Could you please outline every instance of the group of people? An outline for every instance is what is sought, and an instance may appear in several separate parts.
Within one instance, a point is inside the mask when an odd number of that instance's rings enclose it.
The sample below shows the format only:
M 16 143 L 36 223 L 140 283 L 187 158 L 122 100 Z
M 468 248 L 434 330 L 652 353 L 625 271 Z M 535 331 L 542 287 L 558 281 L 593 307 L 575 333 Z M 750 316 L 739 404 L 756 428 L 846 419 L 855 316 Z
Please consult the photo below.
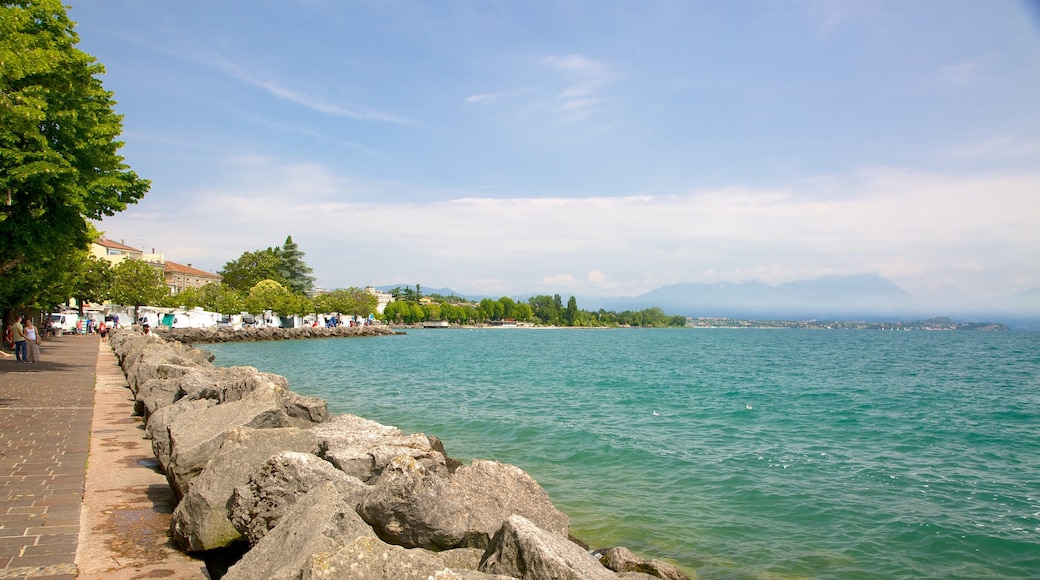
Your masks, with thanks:
M 19 315 L 12 324 L 7 327 L 4 332 L 4 340 L 7 345 L 14 350 L 16 362 L 21 363 L 34 363 L 40 361 L 40 352 L 39 348 L 40 336 L 38 331 L 31 318 L 25 318 Z

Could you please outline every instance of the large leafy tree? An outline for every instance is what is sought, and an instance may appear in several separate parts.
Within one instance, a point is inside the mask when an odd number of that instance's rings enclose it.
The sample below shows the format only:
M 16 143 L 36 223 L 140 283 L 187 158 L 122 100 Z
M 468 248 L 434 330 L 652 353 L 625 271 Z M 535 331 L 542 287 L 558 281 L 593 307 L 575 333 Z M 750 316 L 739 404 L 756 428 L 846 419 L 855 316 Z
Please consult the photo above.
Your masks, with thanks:
M 227 262 L 224 267 L 219 273 L 223 278 L 223 282 L 231 288 L 243 293 L 247 293 L 258 283 L 264 280 L 272 280 L 284 286 L 288 282 L 280 273 L 282 266 L 280 251 L 276 248 L 268 248 L 264 250 L 248 251 L 243 253 L 238 259 Z
M 324 293 L 314 298 L 315 309 L 324 313 L 338 313 L 348 315 L 355 315 L 366 316 L 375 312 L 378 304 L 378 299 L 372 294 L 362 289 L 354 287 L 339 289 Z
M 38 293 L 66 276 L 57 266 L 72 253 L 87 249 L 91 240 L 88 220 L 97 220 L 125 209 L 128 204 L 135 203 L 148 191 L 149 183 L 131 171 L 117 151 L 123 144 L 116 139 L 122 130 L 122 117 L 114 112 L 112 93 L 104 89 L 99 77 L 105 70 L 92 56 L 77 49 L 78 36 L 60 0 L 0 0 L 0 304 L 11 309 L 38 300 Z
M 114 303 L 135 307 L 135 321 L 138 317 L 138 310 L 142 305 L 158 304 L 169 292 L 169 288 L 165 285 L 162 272 L 157 268 L 141 260 L 125 259 L 112 268 L 112 280 L 110 297 Z
M 77 263 L 78 266 L 73 284 L 73 297 L 77 299 L 81 316 L 84 302 L 92 302 L 99 303 L 103 302 L 109 297 L 112 281 L 112 265 L 106 260 L 97 258 L 91 255 L 87 255 Z
M 283 247 L 276 247 L 244 253 L 238 259 L 228 262 L 219 273 L 223 276 L 223 281 L 232 288 L 247 294 L 255 285 L 264 280 L 271 280 L 277 282 L 292 293 L 305 294 L 312 290 L 315 278 L 311 275 L 312 271 L 303 260 L 304 252 L 300 251 L 298 245 L 288 236 Z
M 313 271 L 303 260 L 304 254 L 289 235 L 286 239 L 279 253 L 281 264 L 278 273 L 286 282 L 287 287 L 293 292 L 302 294 L 312 291 L 315 278 L 311 275 Z
M 271 311 L 283 314 L 290 314 L 291 305 L 290 301 L 292 293 L 277 281 L 268 279 L 260 281 L 251 288 L 245 301 L 246 307 L 249 312 L 260 313 Z

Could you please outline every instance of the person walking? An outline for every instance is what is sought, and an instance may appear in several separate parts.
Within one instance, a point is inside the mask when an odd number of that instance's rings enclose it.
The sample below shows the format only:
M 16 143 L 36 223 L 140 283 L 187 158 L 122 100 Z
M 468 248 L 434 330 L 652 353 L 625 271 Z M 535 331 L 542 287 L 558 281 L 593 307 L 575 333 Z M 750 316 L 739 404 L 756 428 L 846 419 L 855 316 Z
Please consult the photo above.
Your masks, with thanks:
M 25 339 L 26 348 L 23 357 L 23 361 L 31 363 L 39 362 L 40 353 L 39 348 L 39 337 L 37 329 L 33 323 L 31 318 L 26 320 L 23 330 L 23 335 Z
M 23 332 L 24 328 L 22 324 L 23 317 L 19 315 L 16 317 L 15 321 L 12 325 L 12 335 L 14 343 L 14 347 L 16 362 L 28 362 L 26 359 L 26 342 Z

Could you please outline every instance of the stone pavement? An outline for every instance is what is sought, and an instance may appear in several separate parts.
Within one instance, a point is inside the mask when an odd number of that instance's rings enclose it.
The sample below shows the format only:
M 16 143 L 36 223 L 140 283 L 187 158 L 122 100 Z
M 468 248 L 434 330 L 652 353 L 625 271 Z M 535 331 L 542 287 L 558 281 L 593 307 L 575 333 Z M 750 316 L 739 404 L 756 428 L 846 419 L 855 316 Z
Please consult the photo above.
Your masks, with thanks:
M 173 502 L 163 476 L 156 469 L 139 418 L 132 417 L 132 399 L 111 351 L 95 337 L 66 336 L 50 339 L 41 346 L 41 363 L 16 363 L 13 357 L 0 357 L 0 578 L 207 578 L 204 565 L 178 552 L 166 536 Z M 96 396 L 98 413 L 94 413 Z

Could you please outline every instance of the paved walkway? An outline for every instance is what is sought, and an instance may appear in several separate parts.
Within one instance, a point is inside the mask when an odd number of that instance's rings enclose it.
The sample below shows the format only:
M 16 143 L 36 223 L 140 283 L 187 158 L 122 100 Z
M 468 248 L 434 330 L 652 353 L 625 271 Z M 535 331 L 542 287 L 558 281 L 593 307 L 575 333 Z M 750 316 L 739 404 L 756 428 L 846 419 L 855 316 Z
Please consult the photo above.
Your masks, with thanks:
M 174 549 L 166 533 L 173 502 L 164 477 L 156 468 L 148 442 L 144 438 L 140 418 L 133 417 L 130 393 L 112 352 L 95 337 L 63 336 L 49 340 L 41 346 L 42 362 L 27 364 L 0 355 L 0 578 L 207 578 L 204 565 Z

